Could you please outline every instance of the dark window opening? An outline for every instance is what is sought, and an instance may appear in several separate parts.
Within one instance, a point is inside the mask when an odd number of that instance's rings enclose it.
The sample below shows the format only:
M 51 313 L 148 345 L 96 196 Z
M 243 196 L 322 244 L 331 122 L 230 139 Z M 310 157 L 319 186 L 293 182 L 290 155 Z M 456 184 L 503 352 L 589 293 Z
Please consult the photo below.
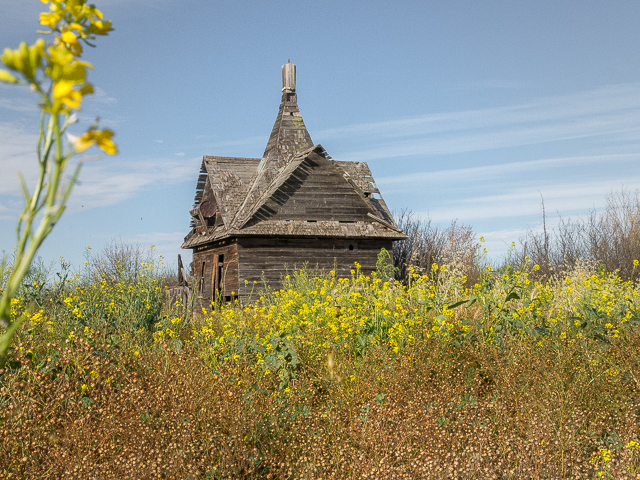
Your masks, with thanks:
M 347 252 L 348 253 L 357 253 L 358 249 L 358 246 L 356 242 L 345 242 L 345 249 Z
M 224 255 L 219 255 L 218 260 L 217 282 L 217 286 L 219 291 L 222 292 L 224 287 L 224 281 L 223 277 L 224 271 Z
M 205 269 L 206 265 L 206 261 L 203 261 L 202 264 L 201 268 L 200 283 L 200 294 L 202 294 L 204 290 Z
M 317 223 L 317 220 L 307 220 L 307 223 Z

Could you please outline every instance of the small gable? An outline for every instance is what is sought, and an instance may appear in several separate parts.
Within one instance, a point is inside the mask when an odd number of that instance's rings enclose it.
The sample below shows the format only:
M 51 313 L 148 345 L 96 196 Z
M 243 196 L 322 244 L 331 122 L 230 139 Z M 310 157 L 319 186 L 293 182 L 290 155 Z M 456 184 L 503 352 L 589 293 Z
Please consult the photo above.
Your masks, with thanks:
M 223 157 L 209 157 L 205 156 L 203 163 L 206 170 L 213 194 L 214 194 L 225 226 L 229 229 L 233 219 L 244 200 L 249 189 L 249 183 L 261 159 L 245 158 Z
M 261 221 L 272 220 L 334 221 L 343 222 L 372 222 L 370 215 L 377 213 L 353 184 L 347 181 L 340 170 L 330 161 L 325 158 L 322 147 L 318 146 L 297 161 L 291 164 L 296 166 L 287 175 L 255 212 L 246 227 Z

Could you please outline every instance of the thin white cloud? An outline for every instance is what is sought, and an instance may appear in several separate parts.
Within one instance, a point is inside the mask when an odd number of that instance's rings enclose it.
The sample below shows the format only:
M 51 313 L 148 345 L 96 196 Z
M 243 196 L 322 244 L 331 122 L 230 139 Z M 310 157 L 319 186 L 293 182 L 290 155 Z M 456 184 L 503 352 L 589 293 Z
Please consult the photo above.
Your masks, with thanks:
M 451 89 L 472 89 L 476 90 L 485 89 L 513 89 L 522 88 L 523 86 L 522 82 L 517 82 L 500 79 L 484 79 L 486 80 L 470 81 L 460 84 L 455 84 L 451 86 Z
M 87 97 L 87 101 L 93 101 L 104 104 L 114 104 L 118 102 L 116 98 L 109 95 L 107 93 L 105 90 L 99 87 L 95 87 L 94 92 L 92 96 Z
M 462 198 L 444 203 L 421 214 L 437 222 L 446 222 L 455 217 L 466 222 L 472 222 L 480 220 L 511 217 L 515 218 L 538 217 L 541 212 L 541 203 L 543 199 L 546 211 L 553 215 L 556 211 L 567 216 L 588 212 L 592 207 L 598 209 L 604 206 L 606 197 L 609 192 L 619 190 L 623 185 L 626 189 L 633 190 L 640 188 L 640 175 L 633 177 L 612 178 L 589 182 L 564 183 L 539 187 L 518 187 L 496 194 Z
M 479 110 L 442 113 L 389 121 L 351 125 L 316 132 L 315 137 L 323 141 L 335 138 L 351 138 L 355 144 L 369 146 L 364 149 L 342 153 L 341 160 L 363 161 L 384 158 L 394 158 L 406 156 L 447 154 L 503 148 L 590 137 L 603 138 L 607 136 L 624 134 L 636 139 L 640 137 L 640 83 L 607 86 L 596 90 L 565 96 L 548 98 L 522 105 L 492 108 Z
M 35 103 L 33 99 L 17 96 L 11 97 L 0 97 L 0 108 L 10 110 L 15 112 L 36 114 L 40 111 L 38 107 Z
M 253 136 L 237 140 L 229 141 L 214 142 L 207 144 L 202 145 L 206 148 L 221 149 L 231 147 L 245 146 L 249 146 L 258 144 L 262 144 L 266 145 L 268 138 L 264 136 Z
M 35 133 L 31 133 L 20 127 L 16 124 L 5 122 L 0 122 L 0 159 L 2 171 L 2 175 L 0 175 L 0 195 L 20 195 L 21 190 L 18 181 L 17 173 L 21 172 L 25 179 L 27 185 L 32 185 L 37 178 L 38 166 L 35 150 L 37 145 L 38 137 Z
M 395 176 L 377 178 L 376 183 L 381 186 L 390 185 L 400 185 L 405 188 L 415 185 L 422 185 L 426 182 L 437 183 L 473 181 L 477 182 L 484 179 L 493 179 L 507 176 L 511 174 L 523 175 L 533 171 L 548 171 L 553 168 L 577 166 L 582 168 L 594 163 L 627 163 L 640 164 L 640 153 L 633 153 L 629 154 L 620 154 L 562 157 L 529 161 L 513 162 L 475 167 L 441 170 L 429 172 L 419 172 Z
M 161 185 L 170 185 L 193 179 L 194 172 L 198 171 L 200 158 L 188 159 L 183 158 L 135 160 L 118 157 L 103 157 L 98 161 L 87 161 L 84 165 L 77 184 L 70 198 L 70 206 L 71 210 L 80 208 L 84 209 L 112 205 L 134 196 L 143 190 Z M 29 188 L 37 180 L 38 164 L 35 152 L 38 137 L 16 124 L 0 121 L 0 160 L 2 167 L 0 178 L 0 190 L 2 210 L 17 213 L 18 199 L 22 198 L 17 176 L 18 171 L 22 173 Z
M 70 199 L 70 209 L 75 210 L 102 207 L 116 204 L 130 198 L 145 190 L 161 186 L 172 185 L 189 180 L 193 180 L 194 174 L 198 169 L 201 159 L 197 158 L 189 159 L 161 159 L 137 160 L 114 158 L 104 158 L 99 161 L 85 164 L 77 185 Z

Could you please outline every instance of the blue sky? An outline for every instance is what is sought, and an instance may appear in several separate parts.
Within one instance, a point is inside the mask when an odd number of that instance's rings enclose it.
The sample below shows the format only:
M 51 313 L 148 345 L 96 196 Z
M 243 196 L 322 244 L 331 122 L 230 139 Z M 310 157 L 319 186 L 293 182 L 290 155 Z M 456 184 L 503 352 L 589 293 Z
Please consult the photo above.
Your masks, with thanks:
M 322 144 L 334 159 L 367 161 L 387 203 L 395 211 L 407 208 L 444 226 L 456 218 L 486 237 L 490 255 L 499 256 L 529 229 L 540 228 L 542 197 L 550 220 L 587 214 L 590 209 L 602 210 L 608 191 L 640 188 L 640 1 L 484 1 L 344 2 L 168 0 L 104 0 L 95 2 L 116 29 L 85 56 L 96 66 L 89 79 L 99 88 L 81 115 L 85 125 L 96 117 L 115 131 L 120 153 L 117 157 L 88 158 L 62 221 L 40 251 L 47 261 L 61 256 L 80 265 L 85 245 L 97 249 L 114 239 L 153 245 L 173 263 L 187 229 L 201 155 L 261 157 L 276 116 L 281 96 L 280 66 L 290 58 L 297 66 L 298 103 L 313 142 Z M 32 180 L 35 169 L 34 151 L 38 113 L 29 90 L 0 84 L 0 248 L 9 251 L 15 246 L 14 223 L 22 204 L 16 174 L 19 170 Z M 21 40 L 35 41 L 41 3 L 36 0 L 0 0 L 0 47 L 16 47 Z

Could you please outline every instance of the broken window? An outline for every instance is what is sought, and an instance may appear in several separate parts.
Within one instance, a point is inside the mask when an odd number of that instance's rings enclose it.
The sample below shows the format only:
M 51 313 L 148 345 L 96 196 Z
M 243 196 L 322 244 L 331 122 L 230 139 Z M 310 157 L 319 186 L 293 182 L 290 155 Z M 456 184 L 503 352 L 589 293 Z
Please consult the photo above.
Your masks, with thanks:
M 206 200 L 195 206 L 190 212 L 190 213 L 193 218 L 193 221 L 196 228 L 209 227 L 215 227 L 218 215 L 218 210 L 216 202 L 213 200 Z

